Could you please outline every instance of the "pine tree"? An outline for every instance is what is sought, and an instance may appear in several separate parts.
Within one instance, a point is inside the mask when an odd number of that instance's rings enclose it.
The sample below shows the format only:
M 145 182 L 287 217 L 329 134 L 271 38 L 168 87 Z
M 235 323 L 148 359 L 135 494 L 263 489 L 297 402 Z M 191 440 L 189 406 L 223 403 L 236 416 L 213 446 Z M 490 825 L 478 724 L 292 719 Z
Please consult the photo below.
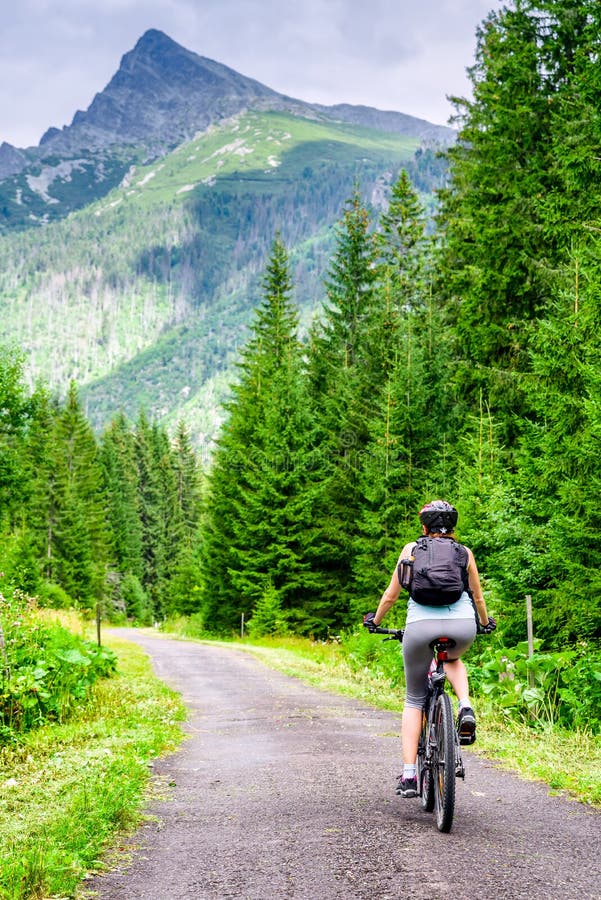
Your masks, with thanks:
M 30 401 L 25 388 L 23 373 L 24 360 L 21 354 L 14 348 L 0 346 L 0 526 L 4 517 L 10 518 L 23 505 L 28 485 L 25 476 L 23 446 L 26 426 L 31 412 Z
M 421 306 L 425 292 L 426 268 L 428 257 L 428 241 L 426 235 L 426 215 L 418 196 L 404 168 L 392 188 L 388 209 L 380 216 L 377 241 L 383 263 L 387 267 L 393 290 L 401 310 L 409 310 Z
M 111 423 L 103 434 L 100 452 L 100 459 L 103 469 L 105 489 L 108 500 L 108 519 L 110 524 L 113 543 L 114 562 L 122 575 L 130 573 L 141 579 L 143 570 L 142 561 L 142 544 L 137 481 L 135 463 L 135 451 L 133 434 L 123 414 L 119 414 Z
M 521 503 L 529 526 L 528 555 L 522 562 L 527 592 L 534 594 L 537 613 L 537 633 L 554 643 L 601 636 L 601 605 L 599 601 L 601 554 L 597 538 L 597 499 L 601 481 L 601 467 L 597 450 L 598 435 L 601 424 L 601 354 L 598 337 L 601 320 L 601 304 L 599 298 L 601 241 L 591 233 L 588 246 L 578 258 L 577 277 L 575 260 L 554 305 L 553 316 L 539 323 L 531 346 L 532 374 L 527 384 L 530 404 L 536 416 L 525 423 L 520 455 Z
M 109 527 L 110 543 L 111 581 L 113 585 L 113 602 L 116 608 L 123 608 L 127 615 L 138 620 L 137 609 L 144 607 L 139 601 L 143 571 L 142 548 L 142 527 L 140 515 L 134 439 L 133 434 L 123 414 L 118 414 L 103 434 L 100 450 L 100 462 L 102 467 L 104 488 L 107 499 L 107 523 Z M 135 610 L 129 608 L 127 597 L 134 599 Z M 139 588 L 132 587 L 136 581 Z
M 414 288 L 410 294 L 393 294 L 391 304 L 396 314 L 393 342 L 384 340 L 373 348 L 383 362 L 382 391 L 376 398 L 369 423 L 369 439 L 359 477 L 361 500 L 353 558 L 354 595 L 353 610 L 355 619 L 371 605 L 387 581 L 403 545 L 417 533 L 416 512 L 430 496 L 444 496 L 452 478 L 451 454 L 458 432 L 456 403 L 450 386 L 454 368 L 453 354 L 449 350 L 448 332 L 443 312 L 427 292 L 426 282 L 422 280 L 420 289 Z M 428 248 L 425 242 L 415 241 L 403 256 L 402 272 L 421 272 L 424 277 L 428 267 Z M 382 289 L 388 294 L 391 280 L 388 276 Z
M 29 471 L 30 492 L 26 509 L 27 515 L 27 526 L 34 554 L 37 559 L 40 578 L 48 582 L 53 580 L 53 553 L 55 538 L 55 531 L 60 505 L 60 496 L 55 428 L 55 423 L 59 410 L 57 403 L 52 400 L 47 390 L 41 387 L 34 392 L 32 399 L 32 414 L 27 436 L 26 455 Z

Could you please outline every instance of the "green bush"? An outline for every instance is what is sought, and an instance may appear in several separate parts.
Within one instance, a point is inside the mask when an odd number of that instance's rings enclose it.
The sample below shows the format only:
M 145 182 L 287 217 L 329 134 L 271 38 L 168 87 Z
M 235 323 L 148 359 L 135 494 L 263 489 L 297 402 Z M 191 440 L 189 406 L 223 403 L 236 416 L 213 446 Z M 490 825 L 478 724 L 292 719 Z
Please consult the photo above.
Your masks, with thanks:
M 116 670 L 116 656 L 109 649 L 84 640 L 57 624 L 44 624 L 36 615 L 35 601 L 16 590 L 8 600 L 0 593 L 0 647 L 1 653 L 0 698 L 0 728 L 5 739 L 50 721 L 63 722 L 72 711 L 85 703 L 92 686 L 99 678 L 111 675 Z
M 396 641 L 385 642 L 382 637 L 368 633 L 363 627 L 359 632 L 345 633 L 341 636 L 341 648 L 345 659 L 350 669 L 354 672 L 366 670 L 393 688 L 404 685 L 404 672 L 400 644 Z
M 39 596 L 41 605 L 57 609 L 68 609 L 74 607 L 75 603 L 63 587 L 57 584 L 49 582 L 45 582 L 40 589 Z
M 489 696 L 496 706 L 508 717 L 538 726 L 559 725 L 565 728 L 601 733 L 601 662 L 595 648 L 584 643 L 576 649 L 551 652 L 540 652 L 541 641 L 536 640 L 534 654 L 529 658 L 527 642 L 520 642 L 513 648 L 488 646 L 484 649 L 475 666 L 473 658 L 469 667 L 472 690 Z
M 182 637 L 189 638 L 203 639 L 207 637 L 207 632 L 204 625 L 204 617 L 202 613 L 195 613 L 189 616 L 172 616 L 167 618 L 162 622 L 160 627 L 162 632 L 169 633 L 174 633 Z

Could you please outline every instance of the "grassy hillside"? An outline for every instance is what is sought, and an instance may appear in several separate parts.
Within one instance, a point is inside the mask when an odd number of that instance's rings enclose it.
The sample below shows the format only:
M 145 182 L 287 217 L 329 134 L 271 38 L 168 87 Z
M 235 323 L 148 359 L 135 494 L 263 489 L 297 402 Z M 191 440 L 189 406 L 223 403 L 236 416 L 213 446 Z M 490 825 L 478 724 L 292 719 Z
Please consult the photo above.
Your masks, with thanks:
M 343 124 L 327 123 L 274 112 L 248 112 L 200 135 L 154 165 L 132 169 L 105 198 L 46 228 L 7 235 L 0 239 L 0 341 L 15 341 L 28 352 L 31 378 L 41 377 L 61 391 L 72 377 L 82 385 L 90 416 L 99 427 L 121 407 L 134 417 L 141 405 L 162 418 L 186 417 L 201 441 L 214 433 L 236 350 L 245 339 L 245 328 L 258 297 L 265 258 L 277 229 L 291 251 L 299 305 L 307 318 L 322 298 L 321 280 L 332 245 L 331 228 L 357 180 L 370 202 L 379 203 L 403 162 L 412 160 L 418 140 Z
M 243 181 L 247 189 L 261 193 L 266 189 L 275 190 L 299 178 L 311 178 L 314 167 L 381 162 L 388 163 L 410 158 L 419 146 L 418 139 L 348 125 L 322 122 L 274 112 L 258 113 L 250 112 L 218 127 L 214 126 L 158 163 L 131 171 L 122 185 L 93 207 L 95 214 L 100 215 L 122 203 L 133 205 L 146 210 L 162 204 L 186 200 L 190 194 L 203 194 L 203 187 L 226 184 L 233 189 Z

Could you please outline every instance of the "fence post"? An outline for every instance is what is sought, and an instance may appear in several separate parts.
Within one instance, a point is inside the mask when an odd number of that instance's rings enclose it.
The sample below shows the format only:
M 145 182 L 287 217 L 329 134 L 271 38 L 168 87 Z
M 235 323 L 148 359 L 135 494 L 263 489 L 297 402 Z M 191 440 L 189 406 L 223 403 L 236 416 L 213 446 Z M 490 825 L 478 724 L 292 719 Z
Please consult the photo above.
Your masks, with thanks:
M 96 622 L 97 640 L 97 644 L 100 648 L 101 644 L 101 609 L 100 602 L 97 602 L 96 607 Z
M 528 656 L 529 660 L 533 656 L 534 650 L 533 622 L 532 611 L 532 599 L 529 593 L 526 597 L 527 631 L 528 649 Z M 530 688 L 534 686 L 534 673 L 530 671 L 528 673 L 528 680 Z
M 241 616 L 241 627 L 240 632 L 241 638 L 244 638 L 245 624 L 245 620 L 244 613 L 242 613 Z

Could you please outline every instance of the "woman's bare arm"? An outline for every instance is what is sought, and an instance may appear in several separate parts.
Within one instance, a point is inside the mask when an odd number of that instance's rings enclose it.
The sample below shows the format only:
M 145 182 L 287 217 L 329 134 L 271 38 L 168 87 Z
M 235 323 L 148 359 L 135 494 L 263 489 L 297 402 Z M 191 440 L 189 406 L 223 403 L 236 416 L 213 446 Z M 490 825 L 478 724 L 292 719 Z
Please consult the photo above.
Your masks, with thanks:
M 489 618 L 485 601 L 483 595 L 478 571 L 473 553 L 469 548 L 466 548 L 468 555 L 468 573 L 469 587 L 474 600 L 481 625 L 487 625 Z
M 375 614 L 374 621 L 376 625 L 380 624 L 383 618 L 391 608 L 399 597 L 401 590 L 401 586 L 398 575 L 398 563 L 402 559 L 409 557 L 414 546 L 414 542 L 404 546 L 389 584 L 382 596 Z

